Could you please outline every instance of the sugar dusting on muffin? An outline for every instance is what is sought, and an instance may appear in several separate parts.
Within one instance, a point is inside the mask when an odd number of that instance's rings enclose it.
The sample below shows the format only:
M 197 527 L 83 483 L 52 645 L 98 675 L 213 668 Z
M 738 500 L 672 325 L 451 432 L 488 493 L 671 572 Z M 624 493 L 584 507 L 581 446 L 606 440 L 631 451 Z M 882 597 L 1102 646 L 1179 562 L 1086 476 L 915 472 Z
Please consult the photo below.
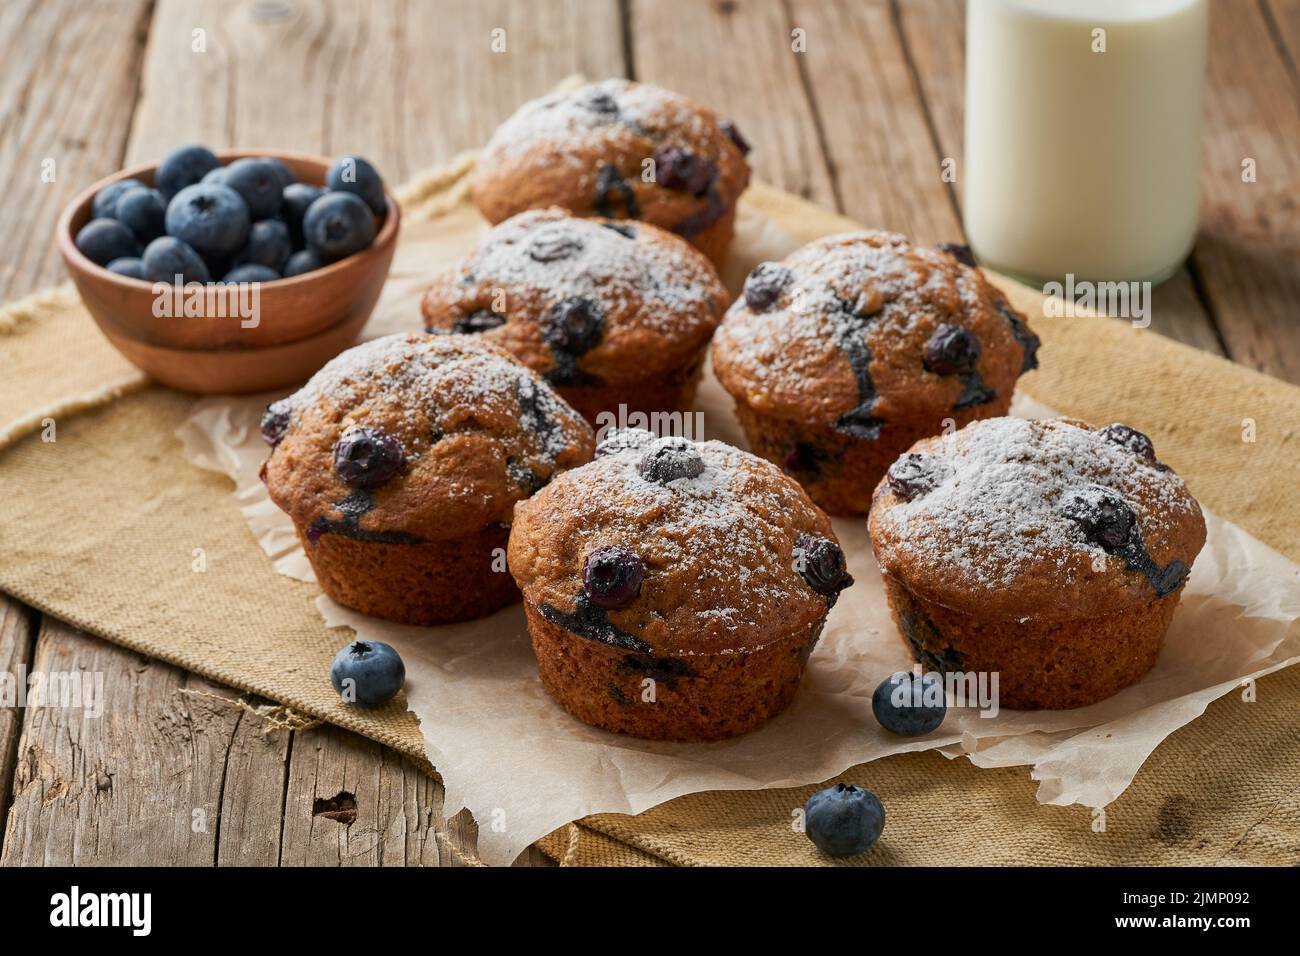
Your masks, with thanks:
M 1199 506 L 1173 471 L 1092 429 L 1065 420 L 1031 421 L 1015 418 L 998 418 L 977 422 L 952 435 L 923 442 L 896 464 L 894 473 L 882 483 L 876 499 L 884 505 L 872 511 L 878 557 L 886 567 L 905 554 L 917 569 L 941 576 L 960 574 L 970 584 L 987 590 L 1012 586 L 1029 569 L 1050 565 L 1067 577 L 1083 565 L 1120 559 L 1121 542 L 1089 537 L 1094 525 L 1081 521 L 1075 501 L 1104 500 L 1113 492 L 1131 512 L 1144 547 L 1163 555 L 1187 524 L 1200 522 Z

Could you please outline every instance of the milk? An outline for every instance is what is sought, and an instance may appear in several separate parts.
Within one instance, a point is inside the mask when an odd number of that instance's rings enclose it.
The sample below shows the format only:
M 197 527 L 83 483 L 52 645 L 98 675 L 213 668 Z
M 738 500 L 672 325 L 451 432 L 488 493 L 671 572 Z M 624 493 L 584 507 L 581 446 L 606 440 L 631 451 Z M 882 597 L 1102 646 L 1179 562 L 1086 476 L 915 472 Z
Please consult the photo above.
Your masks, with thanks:
M 1197 223 L 1201 91 L 1206 62 L 1207 0 L 969 0 L 967 7 L 966 137 L 963 205 L 967 238 L 982 264 L 1026 278 L 1160 281 L 1178 268 L 1193 244 Z

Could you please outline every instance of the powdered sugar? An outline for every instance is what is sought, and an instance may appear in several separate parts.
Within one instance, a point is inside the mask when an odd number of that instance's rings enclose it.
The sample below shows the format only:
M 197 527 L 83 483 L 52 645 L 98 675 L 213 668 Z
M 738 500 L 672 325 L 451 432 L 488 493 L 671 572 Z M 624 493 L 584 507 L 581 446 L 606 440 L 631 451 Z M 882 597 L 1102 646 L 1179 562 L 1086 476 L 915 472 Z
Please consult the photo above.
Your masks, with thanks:
M 601 304 L 605 313 L 635 311 L 639 323 L 666 331 L 711 317 L 721 308 L 722 289 L 697 252 L 683 241 L 664 237 L 655 241 L 642 223 L 617 224 L 619 229 L 591 220 L 570 217 L 558 210 L 535 210 L 519 214 L 495 227 L 483 240 L 467 265 L 477 284 L 536 293 L 552 303 L 578 296 Z M 634 230 L 632 239 L 621 230 Z
M 1086 429 L 1064 421 L 1031 421 L 1015 418 L 998 418 L 977 422 L 930 445 L 924 453 L 933 486 L 907 502 L 895 497 L 876 505 L 877 538 L 892 552 L 905 552 L 926 567 L 958 570 L 971 584 L 989 588 L 1009 585 L 1029 567 L 1049 563 L 1064 568 L 1081 554 L 1091 561 L 1108 555 L 1102 547 L 1087 540 L 1062 507 L 1067 496 L 1085 489 L 1100 487 L 1118 494 L 1134 513 L 1141 532 L 1149 539 L 1164 536 L 1197 507 L 1179 476 Z

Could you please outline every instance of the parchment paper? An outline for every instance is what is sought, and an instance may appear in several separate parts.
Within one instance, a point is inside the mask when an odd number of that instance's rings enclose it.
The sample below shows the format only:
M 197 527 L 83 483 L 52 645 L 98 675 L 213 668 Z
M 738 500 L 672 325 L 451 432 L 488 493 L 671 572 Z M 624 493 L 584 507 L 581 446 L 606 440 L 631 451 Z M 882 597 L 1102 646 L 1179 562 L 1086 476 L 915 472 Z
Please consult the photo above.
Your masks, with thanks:
M 321 596 L 316 602 L 327 624 L 394 645 L 407 663 L 407 704 L 420 720 L 429 758 L 444 779 L 448 816 L 466 806 L 479 822 L 479 853 L 486 863 L 509 864 L 527 845 L 565 823 L 599 811 L 635 813 L 680 795 L 705 790 L 785 787 L 830 779 L 848 767 L 907 750 L 938 749 L 950 757 L 965 756 L 978 766 L 1031 765 L 1040 803 L 1106 806 L 1130 784 L 1143 761 L 1165 737 L 1203 712 L 1210 701 L 1265 674 L 1300 660 L 1300 568 L 1238 527 L 1207 513 L 1208 541 L 1195 564 L 1158 665 L 1142 682 L 1093 707 L 1057 712 L 1001 712 L 990 718 L 973 709 L 952 709 L 939 731 L 923 739 L 899 739 L 881 730 L 871 714 L 870 695 L 880 681 L 912 663 L 890 619 L 863 520 L 834 520 L 856 583 L 834 607 L 799 694 L 790 710 L 759 731 L 732 741 L 710 744 L 667 744 L 633 740 L 588 728 L 566 715 L 541 688 L 519 606 L 475 622 L 436 628 L 406 628 L 354 613 Z M 268 396 L 202 399 L 178 433 L 189 462 L 228 474 L 252 533 L 282 574 L 309 581 L 312 573 L 287 517 L 271 504 L 256 473 L 267 453 L 256 426 Z M 434 222 L 408 222 L 390 280 L 365 337 L 419 328 L 417 300 L 431 272 L 468 248 L 485 225 L 472 210 L 460 209 Z M 742 214 L 737 244 L 744 250 L 724 276 L 733 290 L 754 262 L 785 255 L 798 244 L 767 219 Z M 707 437 L 745 445 L 728 397 L 708 374 L 697 401 Z M 1051 415 L 1051 410 L 1018 395 L 1012 412 L 1028 417 Z M 341 629 L 340 647 L 353 636 Z

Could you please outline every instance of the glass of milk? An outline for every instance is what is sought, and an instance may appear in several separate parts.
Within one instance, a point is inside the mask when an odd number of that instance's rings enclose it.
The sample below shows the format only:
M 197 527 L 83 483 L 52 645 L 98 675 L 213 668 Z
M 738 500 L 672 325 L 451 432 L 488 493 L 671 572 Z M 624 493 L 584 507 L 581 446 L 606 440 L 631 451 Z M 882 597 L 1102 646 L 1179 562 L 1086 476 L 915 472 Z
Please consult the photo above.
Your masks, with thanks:
M 964 209 L 967 238 L 982 264 L 1024 278 L 1158 282 L 1178 270 L 1196 237 L 1202 88 L 1206 62 L 1207 0 L 968 0 L 967 13 Z

